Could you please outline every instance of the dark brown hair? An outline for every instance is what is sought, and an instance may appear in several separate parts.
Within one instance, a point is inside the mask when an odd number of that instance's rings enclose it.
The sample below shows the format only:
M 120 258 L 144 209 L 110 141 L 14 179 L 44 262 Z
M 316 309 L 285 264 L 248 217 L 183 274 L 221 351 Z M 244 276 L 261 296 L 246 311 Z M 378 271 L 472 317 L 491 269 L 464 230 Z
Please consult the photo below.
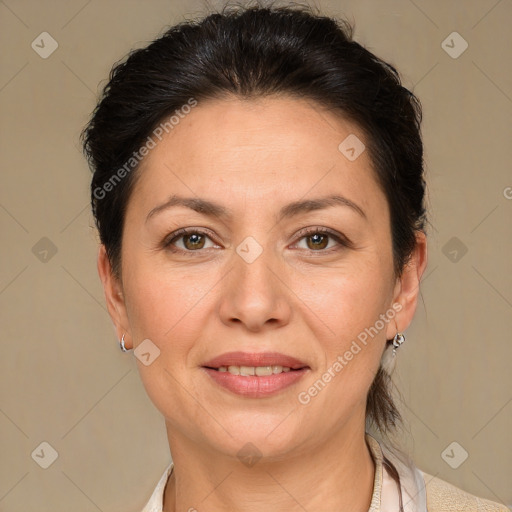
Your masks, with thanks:
M 230 6 L 197 21 L 186 21 L 172 27 L 146 47 L 130 52 L 125 60 L 115 64 L 92 117 L 82 134 L 84 151 L 94 172 L 91 185 L 91 203 L 101 241 L 105 246 L 115 275 L 121 277 L 121 249 L 124 215 L 138 170 L 124 172 L 122 179 L 112 182 L 113 175 L 121 169 L 161 122 L 194 99 L 198 102 L 230 95 L 244 99 L 282 94 L 307 99 L 334 111 L 343 118 L 353 122 L 362 130 L 377 180 L 389 203 L 395 277 L 400 276 L 416 244 L 415 231 L 425 231 L 426 214 L 424 205 L 423 148 L 420 131 L 422 113 L 418 99 L 402 85 L 397 70 L 352 39 L 353 29 L 348 22 L 323 16 L 304 6 L 276 7 L 248 6 Z M 394 428 L 401 417 L 392 399 L 389 375 L 380 368 L 367 396 L 367 419 L 375 424 L 381 432 Z

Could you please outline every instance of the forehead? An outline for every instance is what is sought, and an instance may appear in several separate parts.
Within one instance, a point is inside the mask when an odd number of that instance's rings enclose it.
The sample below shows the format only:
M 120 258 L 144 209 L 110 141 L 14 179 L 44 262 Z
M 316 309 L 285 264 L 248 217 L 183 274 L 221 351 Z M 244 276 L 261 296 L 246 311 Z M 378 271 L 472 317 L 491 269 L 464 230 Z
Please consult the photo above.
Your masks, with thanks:
M 310 196 L 314 197 L 339 192 L 367 210 L 376 209 L 381 211 L 386 202 L 375 179 L 368 151 L 364 150 L 356 159 L 349 159 L 339 146 L 348 139 L 357 151 L 364 147 L 364 135 L 357 126 L 311 101 L 287 97 L 270 97 L 259 99 L 242 100 L 235 98 L 200 102 L 167 133 L 161 139 L 145 158 L 139 170 L 140 175 L 132 197 L 137 206 L 147 211 L 173 194 L 204 197 L 236 207 L 237 199 L 245 206 L 259 206 L 273 202 L 290 202 Z

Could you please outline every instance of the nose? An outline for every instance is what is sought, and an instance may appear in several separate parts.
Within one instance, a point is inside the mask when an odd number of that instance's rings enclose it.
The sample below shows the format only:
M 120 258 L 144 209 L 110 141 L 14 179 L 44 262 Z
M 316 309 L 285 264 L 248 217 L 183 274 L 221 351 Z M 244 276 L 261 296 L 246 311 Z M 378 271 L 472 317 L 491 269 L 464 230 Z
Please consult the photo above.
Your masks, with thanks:
M 237 253 L 233 253 L 233 267 L 223 281 L 219 312 L 222 322 L 231 327 L 235 324 L 239 324 L 249 331 L 254 332 L 281 327 L 289 323 L 291 317 L 290 290 L 286 283 L 280 264 L 272 255 L 270 250 L 263 250 L 255 260 L 245 259 Z

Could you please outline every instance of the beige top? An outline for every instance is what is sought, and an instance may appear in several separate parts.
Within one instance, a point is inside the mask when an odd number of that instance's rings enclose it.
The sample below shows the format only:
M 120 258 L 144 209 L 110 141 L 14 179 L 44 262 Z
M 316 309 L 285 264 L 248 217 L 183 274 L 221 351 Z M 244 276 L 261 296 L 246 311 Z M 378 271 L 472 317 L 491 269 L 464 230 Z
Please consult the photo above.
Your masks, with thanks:
M 468 493 L 440 479 L 418 470 L 424 480 L 426 492 L 427 512 L 510 512 L 508 508 L 504 505 L 479 498 Z M 397 486 L 383 464 L 383 455 L 381 447 L 377 440 L 367 433 L 366 439 L 376 466 L 372 499 L 368 512 L 397 512 L 399 508 L 399 494 Z M 173 463 L 171 462 L 162 476 L 142 512 L 162 512 L 163 506 L 164 489 L 173 469 Z M 402 495 L 404 512 L 424 512 L 411 508 L 412 498 L 403 490 Z

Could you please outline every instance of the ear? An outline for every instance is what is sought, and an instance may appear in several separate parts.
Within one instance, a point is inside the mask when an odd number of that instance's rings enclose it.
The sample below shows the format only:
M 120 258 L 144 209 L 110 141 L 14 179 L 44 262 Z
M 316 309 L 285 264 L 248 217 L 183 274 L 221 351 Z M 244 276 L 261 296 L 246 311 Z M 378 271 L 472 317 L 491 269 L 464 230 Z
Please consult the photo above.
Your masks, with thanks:
M 410 324 L 416 310 L 418 296 L 420 291 L 420 281 L 427 264 L 427 240 L 424 232 L 418 231 L 416 234 L 416 245 L 410 259 L 405 267 L 401 277 L 397 281 L 395 286 L 393 304 L 398 303 L 401 305 L 401 309 L 397 313 L 393 322 L 388 322 L 386 335 L 386 339 L 390 340 L 394 338 L 397 328 L 399 332 L 405 331 Z
M 114 324 L 118 340 L 121 340 L 122 335 L 125 334 L 125 345 L 129 350 L 131 342 L 131 336 L 122 287 L 120 280 L 113 275 L 110 261 L 106 252 L 105 246 L 101 244 L 98 252 L 97 267 L 99 275 L 103 285 L 106 301 L 107 308 L 110 316 Z

